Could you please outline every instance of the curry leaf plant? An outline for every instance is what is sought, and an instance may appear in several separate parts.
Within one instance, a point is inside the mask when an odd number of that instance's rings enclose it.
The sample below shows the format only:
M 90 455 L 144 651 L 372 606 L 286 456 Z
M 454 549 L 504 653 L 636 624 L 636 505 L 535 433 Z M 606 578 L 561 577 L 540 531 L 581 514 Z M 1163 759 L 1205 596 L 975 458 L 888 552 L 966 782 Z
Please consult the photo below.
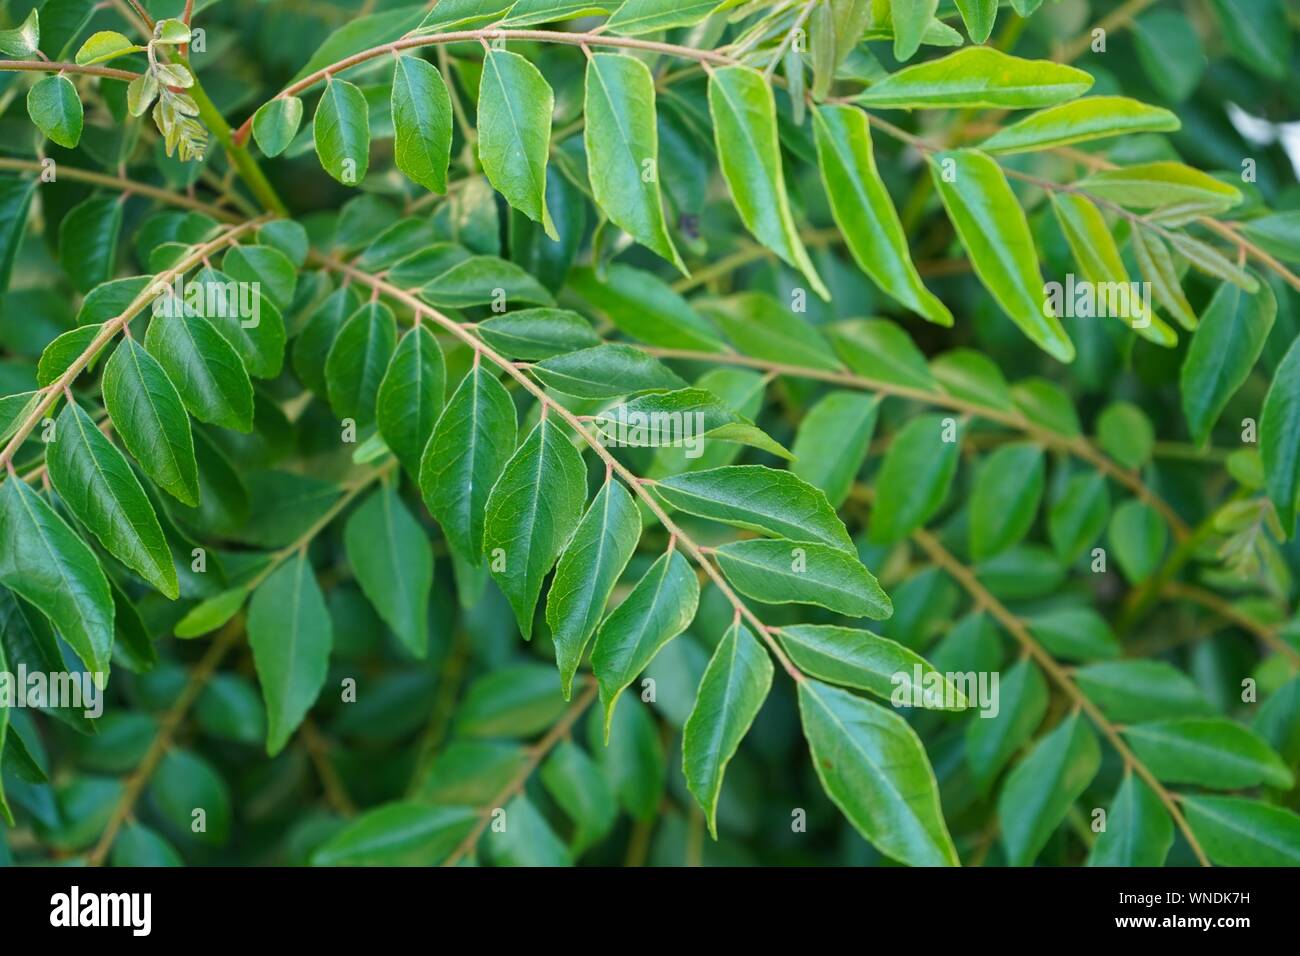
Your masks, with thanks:
M 1300 620 L 1295 615 L 1300 497 L 1300 155 L 1276 122 L 1298 113 L 1296 13 L 1285 4 L 854 0 L 379 3 L 185 3 L 157 21 L 140 3 L 16 5 L 0 33 L 6 136 L 0 190 L 0 863 L 388 865 L 831 864 L 943 866 L 1300 865 Z M 50 676 L 45 697 L 15 694 L 16 672 Z

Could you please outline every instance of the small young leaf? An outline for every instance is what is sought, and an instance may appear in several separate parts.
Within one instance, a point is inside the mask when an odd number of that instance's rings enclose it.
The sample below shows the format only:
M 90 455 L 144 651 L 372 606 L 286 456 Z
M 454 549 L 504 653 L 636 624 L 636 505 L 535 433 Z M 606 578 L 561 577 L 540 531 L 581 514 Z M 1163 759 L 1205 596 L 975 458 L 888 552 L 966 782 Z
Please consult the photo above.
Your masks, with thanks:
M 267 157 L 277 157 L 288 148 L 296 135 L 303 116 L 303 102 L 297 97 L 273 97 L 254 113 L 252 132 L 258 146 Z
M 60 74 L 43 78 L 32 86 L 28 93 L 27 102 L 28 113 L 34 124 L 48 137 L 57 144 L 66 148 L 75 148 L 80 140 L 83 126 L 83 108 L 75 87 L 67 76 Z

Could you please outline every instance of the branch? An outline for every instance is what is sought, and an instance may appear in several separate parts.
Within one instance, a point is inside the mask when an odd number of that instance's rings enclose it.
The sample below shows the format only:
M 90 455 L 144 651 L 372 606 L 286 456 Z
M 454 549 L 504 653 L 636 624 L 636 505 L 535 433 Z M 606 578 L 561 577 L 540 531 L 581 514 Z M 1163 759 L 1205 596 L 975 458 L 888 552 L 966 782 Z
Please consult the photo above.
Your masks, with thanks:
M 1176 599 L 1181 598 L 1200 605 L 1228 621 L 1252 633 L 1274 651 L 1287 658 L 1293 669 L 1300 668 L 1300 652 L 1280 636 L 1277 631 L 1238 609 L 1220 596 L 1202 588 L 1178 582 L 1168 582 L 1162 589 L 1164 595 Z
M 340 273 L 369 288 L 377 295 L 385 295 L 413 310 L 418 315 L 425 315 L 503 371 L 540 402 L 544 411 L 551 410 L 570 426 L 606 465 L 611 474 L 616 473 L 634 494 L 642 500 L 671 536 L 710 579 L 732 606 L 738 617 L 744 617 L 794 681 L 800 682 L 805 679 L 803 673 L 792 663 L 769 629 L 740 598 L 701 547 L 677 525 L 636 474 L 616 459 L 601 442 L 589 432 L 583 421 L 568 409 L 554 402 L 538 384 L 514 363 L 503 357 L 475 336 L 469 329 L 435 309 L 405 290 L 332 257 L 313 251 L 309 257 L 318 264 Z
M 1078 457 L 1126 487 L 1138 498 L 1161 514 L 1177 540 L 1183 541 L 1191 534 L 1187 524 L 1168 503 L 1145 484 L 1137 473 L 1124 469 L 1082 436 L 1069 438 L 1031 422 L 1022 413 L 985 406 L 944 392 L 897 384 L 854 374 L 774 362 L 731 353 L 715 353 L 642 346 L 644 352 L 665 358 L 738 365 L 786 376 L 819 380 L 843 386 L 906 398 L 963 412 L 1022 431 L 1039 442 Z
M 193 251 L 170 268 L 159 274 L 144 288 L 120 314 L 104 323 L 100 331 L 85 349 L 60 377 L 38 391 L 44 397 L 22 422 L 0 454 L 0 469 L 9 465 L 17 451 L 35 428 L 79 375 L 111 340 L 156 297 L 156 287 L 170 285 L 176 278 L 204 261 L 215 251 L 236 241 L 240 235 L 260 224 L 266 216 L 232 227 L 216 239 L 197 247 Z
M 83 66 L 75 63 L 39 60 L 26 61 L 18 60 L 0 60 L 0 71 L 71 73 L 111 78 L 129 82 L 137 78 L 138 74 L 130 71 L 93 65 Z
M 164 203 L 205 213 L 222 222 L 233 223 L 241 221 L 233 213 L 187 195 L 125 178 L 67 166 L 59 164 L 57 168 L 57 177 L 84 182 L 130 194 L 144 196 Z M 0 157 L 0 170 L 40 173 L 46 169 L 39 162 Z
M 453 867 L 472 851 L 490 821 L 494 810 L 503 806 L 522 789 L 541 762 L 559 742 L 568 736 L 574 724 L 595 698 L 598 686 L 594 680 L 588 680 L 586 688 L 540 741 L 530 749 L 523 765 L 513 778 L 504 786 L 480 812 L 480 817 L 471 831 L 445 860 L 440 865 L 444 867 Z
M 1140 776 L 1162 802 L 1186 839 L 1201 865 L 1209 867 L 1210 863 L 1171 794 L 1131 750 L 1117 729 L 1079 688 L 1068 674 L 1032 636 L 1021 620 L 1007 609 L 977 578 L 973 572 L 946 549 L 934 535 L 924 529 L 917 529 L 911 536 L 936 565 L 940 566 L 964 588 L 977 605 L 987 609 L 1051 678 L 1089 717 L 1124 760 L 1125 764 Z

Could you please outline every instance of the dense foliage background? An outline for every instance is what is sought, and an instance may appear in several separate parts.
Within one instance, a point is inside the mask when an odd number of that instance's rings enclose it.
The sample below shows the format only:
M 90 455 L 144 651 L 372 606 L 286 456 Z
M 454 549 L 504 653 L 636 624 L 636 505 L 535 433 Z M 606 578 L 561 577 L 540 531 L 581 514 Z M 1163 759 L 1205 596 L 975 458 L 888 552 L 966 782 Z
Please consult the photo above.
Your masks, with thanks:
M 437 3 L 7 0 L 0 42 L 0 462 L 0 672 L 109 671 L 102 716 L 67 707 L 0 706 L 0 862 L 13 863 L 1223 865 L 1300 863 L 1300 654 L 1294 537 L 1300 477 L 1300 262 L 1299 10 L 1286 0 L 441 0 Z M 705 430 L 699 448 L 619 445 L 636 413 L 686 413 Z M 1118 317 L 1096 317 L 1072 290 L 1131 280 L 1150 284 Z M 1063 283 L 1055 315 L 1043 311 L 1050 282 Z

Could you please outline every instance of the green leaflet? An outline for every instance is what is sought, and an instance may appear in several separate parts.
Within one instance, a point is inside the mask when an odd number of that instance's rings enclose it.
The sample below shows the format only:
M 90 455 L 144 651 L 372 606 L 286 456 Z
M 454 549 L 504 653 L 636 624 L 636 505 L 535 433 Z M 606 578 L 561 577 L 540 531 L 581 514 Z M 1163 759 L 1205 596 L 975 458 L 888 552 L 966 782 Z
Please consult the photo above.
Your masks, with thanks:
M 326 360 L 325 371 L 330 406 L 339 418 L 352 418 L 362 427 L 375 422 L 376 406 L 380 385 L 397 345 L 396 319 L 391 309 L 381 302 L 373 301 L 365 304 L 346 321 L 330 349 Z
M 8 289 L 13 266 L 25 230 L 29 208 L 38 182 L 36 178 L 6 178 L 0 178 L 0 291 Z
M 1116 316 L 1140 335 L 1156 344 L 1172 347 L 1177 341 L 1177 335 L 1148 308 L 1134 285 L 1129 285 L 1129 277 L 1117 244 L 1099 209 L 1090 201 L 1082 196 L 1053 193 L 1051 197 L 1053 211 L 1084 279 L 1096 290 L 1096 298 L 1106 295 L 1105 306 L 1099 301 L 1092 310 L 1095 314 Z M 1074 315 L 1084 315 L 1075 302 Z
M 203 292 L 190 300 L 188 292 L 185 308 L 204 318 L 234 348 L 250 376 L 260 378 L 275 378 L 282 368 L 287 335 L 280 311 L 251 284 L 239 285 L 226 273 L 204 267 L 187 288 Z M 275 252 L 289 269 L 291 278 L 294 271 L 281 254 Z
M 486 832 L 481 845 L 493 864 L 499 866 L 528 867 L 564 867 L 573 864 L 569 851 L 556 835 L 545 818 L 522 793 L 512 799 L 503 810 L 504 819 L 509 821 L 504 829 Z
M 1080 181 L 1077 186 L 1088 193 L 1135 209 L 1148 209 L 1177 204 L 1193 204 L 1210 212 L 1223 210 L 1240 203 L 1243 199 L 1240 191 L 1203 172 L 1177 162 L 1163 161 L 1138 165 L 1100 170 Z
M 118 240 L 122 225 L 123 203 L 120 196 L 93 196 L 76 206 L 63 217 L 59 227 L 59 261 L 74 286 L 81 292 L 86 292 L 109 279 L 115 270 Z
M 258 587 L 249 606 L 247 627 L 250 645 L 267 712 L 267 753 L 273 756 L 282 750 L 315 701 L 325 682 L 333 639 L 332 622 L 311 566 L 304 555 L 298 554 L 287 560 Z
M 1107 812 L 1105 829 L 1098 834 L 1087 861 L 1088 866 L 1158 867 L 1163 865 L 1174 840 L 1174 827 L 1171 817 L 1158 797 L 1136 773 L 1127 772 Z
M 953 441 L 945 441 L 946 419 L 937 415 L 923 415 L 910 420 L 899 432 L 889 447 L 876 479 L 876 498 L 869 529 L 869 537 L 874 542 L 886 544 L 901 540 L 932 517 L 944 503 L 957 468 L 960 448 L 954 427 Z
M 1125 737 L 1137 755 L 1158 779 L 1171 783 L 1195 784 L 1215 789 L 1233 790 L 1265 785 L 1285 791 L 1294 787 L 1294 777 L 1278 755 L 1255 732 L 1244 726 L 1223 718 L 1188 717 L 1134 725 L 1123 730 Z
M 79 406 L 69 401 L 57 420 L 54 439 L 47 444 L 47 466 L 52 486 L 77 520 L 93 533 L 107 551 L 172 600 L 180 594 L 171 554 L 153 509 L 128 461 Z
M 45 501 L 22 481 L 10 479 L 0 485 L 0 583 L 42 611 L 90 672 L 108 675 L 113 636 L 114 604 L 108 583 L 95 555 Z
M 39 48 L 41 36 L 38 9 L 32 9 L 20 25 L 12 29 L 0 30 L 0 52 L 11 58 L 23 58 L 32 56 Z
M 473 256 L 454 263 L 424 284 L 420 290 L 420 297 L 426 302 L 437 307 L 458 308 L 491 304 L 498 309 L 521 302 L 545 306 L 554 306 L 554 300 L 550 293 L 534 278 L 516 264 L 491 256 Z
M 1002 446 L 988 456 L 977 474 L 970 500 L 970 548 L 972 558 L 978 560 L 999 553 L 1024 538 L 1033 525 L 1045 485 L 1045 464 L 1043 451 L 1039 446 L 1027 443 L 1015 443 Z
M 647 344 L 661 347 L 713 352 L 726 349 L 716 332 L 694 309 L 689 302 L 653 273 L 615 262 L 607 265 L 602 274 L 587 268 L 574 269 L 569 278 L 569 287 L 579 294 L 596 309 L 604 313 L 618 329 Z
M 1284 808 L 1242 798 L 1190 795 L 1183 799 L 1182 808 L 1191 828 L 1212 862 L 1221 866 L 1300 866 L 1300 816 Z
M 36 382 L 42 388 L 49 386 L 60 378 L 77 362 L 103 330 L 102 325 L 85 325 L 70 330 L 59 335 L 45 347 L 41 354 L 36 371 Z M 85 366 L 83 371 L 90 371 L 94 369 L 98 353 Z
M 1165 551 L 1167 539 L 1167 525 L 1156 510 L 1136 499 L 1128 499 L 1113 511 L 1109 528 L 1109 539 L 1116 560 L 1129 582 L 1140 582 L 1155 572 Z
M 855 557 L 835 547 L 818 543 L 781 540 L 753 539 L 727 543 L 716 550 L 719 566 L 728 579 L 741 593 L 760 601 L 772 604 L 797 603 L 818 605 L 850 617 L 888 618 L 892 612 L 892 605 L 874 577 Z
M 709 75 L 708 96 L 719 163 L 742 221 L 754 236 L 788 264 L 802 272 L 815 292 L 828 301 L 830 296 L 797 233 L 785 188 L 772 89 L 762 74 L 748 67 L 731 66 L 713 70 Z
M 769 295 L 758 292 L 744 292 L 724 299 L 708 300 L 702 304 L 702 311 L 719 326 L 742 353 L 782 364 L 791 364 L 829 370 L 840 370 L 840 364 L 830 346 L 813 326 Z
M 1048 690 L 1046 682 L 1037 666 L 1027 656 L 1009 668 L 1000 681 L 997 713 L 972 719 L 967 726 L 965 755 L 966 764 L 979 791 L 986 794 L 1002 769 L 1025 743 L 1030 740 L 1046 714 L 1048 703 Z
M 185 615 L 173 628 L 173 633 L 177 638 L 184 639 L 198 637 L 216 630 L 228 622 L 241 610 L 248 595 L 248 590 L 242 587 L 221 592 L 201 602 L 189 610 Z
M 368 169 L 370 140 L 369 109 L 363 93 L 354 84 L 330 76 L 313 119 L 313 136 L 316 151 L 322 166 L 331 177 L 346 186 L 357 186 L 364 178 Z
M 589 57 L 585 82 L 585 133 L 588 173 L 596 202 L 614 224 L 673 265 L 684 274 L 689 274 L 665 226 L 659 179 L 654 79 L 648 67 L 638 59 L 620 54 L 597 53 Z
M 395 164 L 411 180 L 435 193 L 445 193 L 452 137 L 452 104 L 442 76 L 433 65 L 416 56 L 402 55 L 396 59 L 391 96 L 391 108 L 395 133 Z
M 470 688 L 458 713 L 456 729 L 460 736 L 478 738 L 527 737 L 534 736 L 552 725 L 565 712 L 565 703 L 555 693 L 554 673 L 542 664 L 521 664 L 501 668 L 477 680 Z
M 686 460 L 698 466 L 695 470 L 703 470 L 708 459 L 707 439 L 719 442 L 749 445 L 786 459 L 792 458 L 791 453 L 707 389 L 689 387 L 670 391 L 656 391 L 641 395 L 597 413 L 592 420 L 601 438 L 611 445 L 635 447 L 682 448 Z
M 546 617 L 554 645 L 564 699 L 570 699 L 572 682 L 591 636 L 595 633 L 613 590 L 634 552 L 641 535 L 641 516 L 634 500 L 621 483 L 610 478 L 595 495 L 559 560 L 547 600 Z
M 1153 293 L 1163 309 L 1168 313 L 1186 330 L 1195 330 L 1199 322 L 1182 290 L 1178 273 L 1169 250 L 1156 233 L 1138 228 L 1130 231 L 1130 244 L 1143 278 L 1151 284 Z
M 477 567 L 483 554 L 484 513 L 489 494 L 515 448 L 517 434 L 516 411 L 509 393 L 486 366 L 476 362 L 452 395 L 437 422 L 421 459 L 419 482 L 423 500 L 444 531 L 450 546 L 462 559 Z
M 253 390 L 248 374 L 238 353 L 207 320 L 183 310 L 174 303 L 168 310 L 184 314 L 154 314 L 145 336 L 145 348 L 159 363 L 167 377 L 175 386 L 186 408 L 201 421 L 244 432 L 251 431 L 253 415 Z
M 1053 657 L 1068 660 L 1087 661 L 1119 657 L 1121 653 L 1120 645 L 1106 620 L 1089 607 L 1075 607 L 1061 606 L 1037 613 L 1026 620 L 1031 632 Z
M 1013 153 L 1045 149 L 1114 136 L 1148 132 L 1167 132 L 1179 130 L 1181 124 L 1177 116 L 1170 111 L 1121 96 L 1098 96 L 1084 98 L 1043 110 L 1002 129 L 978 145 L 982 151 L 996 153 Z
M 1269 497 L 1277 511 L 1279 523 L 1288 538 L 1294 534 L 1300 490 L 1300 345 L 1294 342 L 1277 368 L 1265 400 L 1259 426 L 1260 450 Z
M 1071 807 L 1096 774 L 1102 757 L 1095 734 L 1077 710 L 1041 739 L 1009 775 L 998 801 L 998 815 L 1001 825 L 1003 842 L 1009 865 L 1030 866 Z
M 376 420 L 379 431 L 388 447 L 394 452 L 410 475 L 418 478 L 422 456 L 444 403 L 446 374 L 444 357 L 433 333 L 424 325 L 419 324 L 403 336 L 393 354 L 378 390 L 376 400 Z
M 605 738 L 608 742 L 615 707 L 622 692 L 647 666 L 663 646 L 687 628 L 694 618 L 699 602 L 699 584 L 692 566 L 678 550 L 672 550 L 658 558 L 625 599 L 601 624 L 592 651 L 592 667 L 600 687 L 600 696 L 605 715 Z
M 534 374 L 547 386 L 565 394 L 581 398 L 611 398 L 645 391 L 681 389 L 687 384 L 658 360 L 634 347 L 619 343 L 607 343 L 585 349 L 544 359 L 533 367 Z
M 958 857 L 941 812 L 937 782 L 921 742 L 907 722 L 893 712 L 838 688 L 809 679 L 798 683 L 799 708 L 804 732 L 812 753 L 812 760 L 824 789 L 861 835 L 888 857 L 910 865 L 959 865 Z
M 882 290 L 928 320 L 949 327 L 954 321 L 948 308 L 925 287 L 911 259 L 901 221 L 876 167 L 868 118 L 863 110 L 849 106 L 828 105 L 817 108 L 813 114 L 818 160 L 824 187 L 836 222 L 856 262 Z
M 9 704 L 0 707 L 0 771 L 4 770 L 5 747 L 9 721 Z M 9 827 L 13 827 L 15 822 L 13 814 L 5 796 L 3 778 L 0 776 L 0 817 Z M 0 673 L 11 673 L 5 650 L 5 642 L 0 639 Z M 7 630 L 7 622 L 5 622 L 4 630 Z
M 896 60 L 903 61 L 911 58 L 919 48 L 927 29 L 930 25 L 939 6 L 939 0 L 891 0 L 890 5 L 894 35 L 893 51 Z
M 988 38 L 996 21 L 999 0 L 954 0 L 972 42 L 978 44 L 983 44 Z
M 178 851 L 163 837 L 141 824 L 132 822 L 124 825 L 114 842 L 109 861 L 115 867 L 179 867 L 184 865 L 183 859 Z
M 854 480 L 866 459 L 875 429 L 879 400 L 877 396 L 851 391 L 833 391 L 822 398 L 808 412 L 800 423 L 792 451 L 794 460 L 791 471 L 800 478 L 823 491 L 832 509 L 838 509 L 848 497 Z
M 421 659 L 427 654 L 427 623 L 430 591 L 433 578 L 433 552 L 425 533 L 392 487 L 384 487 L 372 494 L 348 519 L 344 537 L 349 562 L 365 595 L 406 648 Z
M 151 799 L 161 815 L 175 831 L 193 833 L 193 839 L 205 844 L 219 846 L 227 842 L 230 835 L 232 815 L 230 792 L 225 782 L 209 762 L 190 751 L 177 748 L 170 750 L 164 755 L 150 780 L 149 791 Z M 195 808 L 204 808 L 206 829 L 196 831 L 193 826 Z
M 558 745 L 540 769 L 539 776 L 544 787 L 573 823 L 572 854 L 576 856 L 601 839 L 613 828 L 618 816 L 618 805 L 610 786 L 593 760 L 576 744 L 569 739 Z
M 585 16 L 597 16 L 606 14 L 618 5 L 618 0 L 608 0 L 608 2 L 593 2 L 593 0 L 516 0 L 503 22 L 508 27 L 518 27 L 562 21 Z
M 1006 411 L 1015 407 L 1009 387 L 999 367 L 985 355 L 972 349 L 960 348 L 939 354 L 930 361 L 929 370 L 943 390 L 957 397 L 988 407 Z
M 351 821 L 312 854 L 311 863 L 315 866 L 435 866 L 447 857 L 463 839 L 471 833 L 478 818 L 478 810 L 468 807 L 447 806 L 433 807 L 421 803 L 405 801 L 385 804 L 367 811 Z
M 543 226 L 548 236 L 557 241 L 559 237 L 546 206 L 546 172 L 554 98 L 551 88 L 535 66 L 519 54 L 490 49 L 485 55 L 479 90 L 478 113 L 479 158 L 488 179 L 509 204 Z
M 1141 409 L 1129 402 L 1118 401 L 1108 404 L 1098 417 L 1096 424 L 1097 440 L 1102 449 L 1124 467 L 1135 470 L 1140 469 L 1150 461 L 1154 450 L 1155 432 L 1151 421 Z
M 30 88 L 27 98 L 27 111 L 34 124 L 55 143 L 69 149 L 76 147 L 81 137 L 83 126 L 83 108 L 75 87 L 67 76 L 59 74 L 45 77 Z
M 523 637 L 531 639 L 534 613 L 543 580 L 578 525 L 586 498 L 586 470 L 581 456 L 565 432 L 551 420 L 544 418 L 527 436 L 504 467 L 487 500 L 482 552 L 494 578 L 512 606 Z
M 510 312 L 484 320 L 477 327 L 477 332 L 487 345 L 506 356 L 514 359 L 537 360 L 599 345 L 601 340 L 588 321 L 576 313 L 566 310 L 546 308 L 536 308 Z
M 299 379 L 318 396 L 327 396 L 325 366 L 329 351 L 340 329 L 363 303 L 354 284 L 334 291 L 312 312 L 293 343 L 292 366 Z
M 624 0 L 607 22 L 608 29 L 614 33 L 624 35 L 635 35 L 694 25 L 715 12 L 737 5 L 740 0 Z
M 1076 350 L 1058 321 L 1045 307 L 1043 293 L 1044 286 L 1034 242 L 1024 214 L 1000 167 L 988 156 L 975 150 L 964 149 L 930 156 L 931 173 L 936 188 L 979 277 L 1001 307 L 1035 344 L 1063 363 L 1072 361 Z
M 777 636 L 790 659 L 804 672 L 823 681 L 866 691 L 876 696 L 894 701 L 895 706 L 950 710 L 962 710 L 969 704 L 961 690 L 914 651 L 896 642 L 867 631 L 827 625 L 795 625 L 781 628 Z
M 252 132 L 258 146 L 267 157 L 276 157 L 287 149 L 296 135 L 303 116 L 303 103 L 297 96 L 271 98 L 254 113 Z
M 738 620 L 725 633 L 715 649 L 701 680 L 694 706 L 683 730 L 682 743 L 682 766 L 687 785 L 704 812 L 712 835 L 717 840 L 717 804 L 727 766 L 750 728 L 770 690 L 773 674 L 773 666 L 767 651 Z
M 906 332 L 894 322 L 884 319 L 859 319 L 836 323 L 830 327 L 830 337 L 836 353 L 848 368 L 857 375 L 896 385 L 932 392 L 938 388 L 924 355 Z
M 1014 109 L 1045 107 L 1080 96 L 1092 86 L 1094 78 L 1082 70 L 1044 60 L 1030 60 L 1006 54 L 992 48 L 975 46 L 963 49 L 944 57 L 904 68 L 871 85 L 857 100 L 864 105 L 895 109 L 969 108 Z
M 1075 673 L 1076 683 L 1110 720 L 1126 723 L 1192 716 L 1206 716 L 1214 713 L 1214 709 L 1193 680 L 1173 666 L 1163 661 L 1147 660 L 1126 660 L 1098 663 L 1079 668 Z
M 223 257 L 223 268 L 230 278 L 251 284 L 257 283 L 256 288 L 265 290 L 265 296 L 279 311 L 292 307 L 297 286 L 298 268 L 286 253 L 271 245 L 232 246 Z
M 672 507 L 697 516 L 796 541 L 817 541 L 855 555 L 856 551 L 844 525 L 821 491 L 790 472 L 759 465 L 736 465 L 664 478 L 655 484 L 654 491 Z

